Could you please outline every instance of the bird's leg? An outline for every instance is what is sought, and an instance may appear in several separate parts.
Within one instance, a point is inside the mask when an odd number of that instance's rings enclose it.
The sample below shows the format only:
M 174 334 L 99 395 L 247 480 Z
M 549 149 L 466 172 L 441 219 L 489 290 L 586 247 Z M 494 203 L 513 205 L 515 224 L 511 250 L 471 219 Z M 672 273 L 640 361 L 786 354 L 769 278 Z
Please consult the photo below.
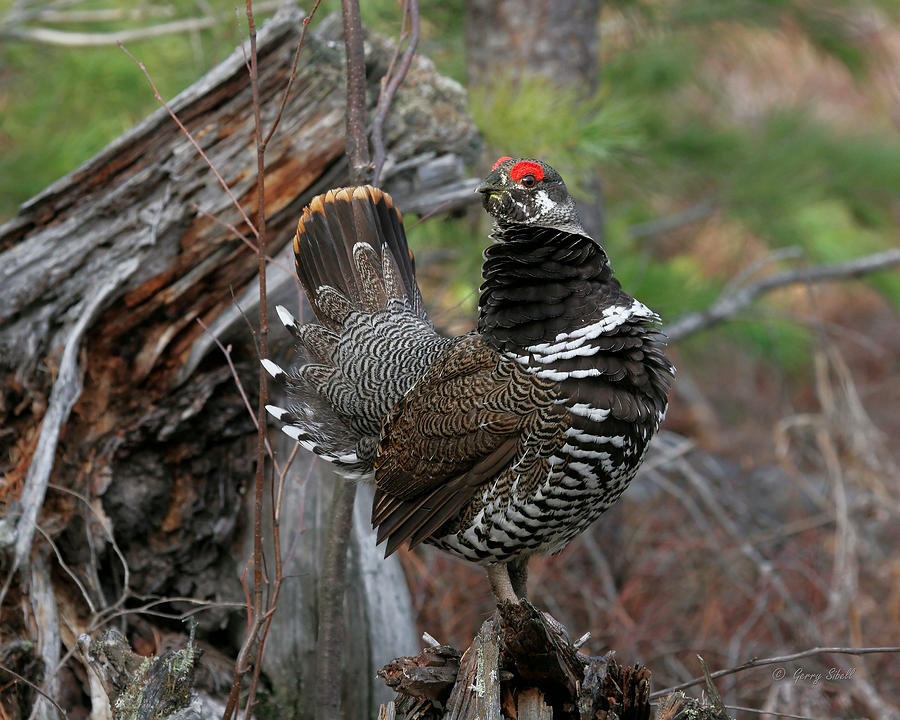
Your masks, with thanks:
M 494 593 L 498 603 L 509 602 L 519 604 L 519 599 L 514 590 L 510 577 L 507 564 L 501 562 L 487 565 L 486 570 Z
M 529 556 L 522 556 L 511 560 L 507 563 L 508 573 L 513 590 L 519 599 L 527 599 L 527 588 L 528 566 Z

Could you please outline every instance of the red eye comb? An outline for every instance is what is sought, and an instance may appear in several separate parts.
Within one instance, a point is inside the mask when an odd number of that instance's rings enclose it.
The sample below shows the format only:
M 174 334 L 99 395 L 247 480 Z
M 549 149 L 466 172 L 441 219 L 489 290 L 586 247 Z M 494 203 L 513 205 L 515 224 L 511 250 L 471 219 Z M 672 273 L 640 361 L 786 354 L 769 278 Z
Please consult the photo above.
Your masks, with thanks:
M 539 181 L 544 178 L 544 173 L 542 167 L 537 163 L 529 161 L 522 161 L 515 164 L 510 171 L 510 177 L 517 182 L 526 175 L 530 174 L 534 176 L 535 180 Z
M 508 156 L 505 156 L 501 157 L 495 162 L 491 168 L 492 171 L 500 164 L 508 160 L 511 160 L 512 158 Z

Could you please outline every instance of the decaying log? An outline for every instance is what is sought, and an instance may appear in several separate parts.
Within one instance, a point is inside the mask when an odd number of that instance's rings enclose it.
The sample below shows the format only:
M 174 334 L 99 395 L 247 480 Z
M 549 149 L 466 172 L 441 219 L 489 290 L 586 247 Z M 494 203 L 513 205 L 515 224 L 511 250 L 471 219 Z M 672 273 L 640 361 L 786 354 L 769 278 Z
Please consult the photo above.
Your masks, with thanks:
M 461 657 L 459 675 L 448 700 L 446 716 L 447 720 L 464 720 L 468 718 L 477 718 L 487 720 L 501 720 L 500 707 L 501 690 L 499 661 L 500 657 L 500 637 L 497 631 L 499 619 L 492 617 L 483 624 L 468 650 Z
M 51 665 L 85 633 L 113 615 L 164 597 L 190 598 L 212 604 L 198 615 L 198 638 L 214 638 L 224 653 L 232 651 L 243 627 L 241 573 L 248 554 L 243 497 L 254 475 L 255 429 L 215 338 L 227 347 L 252 404 L 259 370 L 253 335 L 245 319 L 257 315 L 256 253 L 227 226 L 235 226 L 252 246 L 253 233 L 196 150 L 161 108 L 89 161 L 28 202 L 0 230 L 0 554 L 1 647 L 10 642 L 37 641 L 38 656 Z M 269 309 L 283 303 L 302 315 L 287 245 L 302 207 L 314 194 L 347 181 L 344 153 L 344 70 L 339 18 L 315 23 L 305 41 L 294 89 L 266 155 Z M 387 163 L 383 183 L 403 211 L 422 212 L 450 208 L 476 196 L 463 168 L 479 145 L 460 86 L 438 75 L 427 59 L 417 58 L 397 95 L 386 126 Z M 296 708 L 295 717 L 305 717 L 311 706 L 301 700 L 309 682 L 320 521 L 329 502 L 331 476 L 306 458 L 289 472 L 281 517 L 286 580 L 265 656 L 275 704 Z M 251 221 L 257 216 L 253 107 L 243 54 L 240 49 L 169 103 L 212 162 Z M 380 561 L 365 521 L 354 523 L 347 611 L 367 649 L 348 659 L 347 676 L 369 679 L 388 658 L 415 649 L 408 601 L 398 561 Z M 262 125 L 271 126 L 288 79 L 303 14 L 292 8 L 281 12 L 258 32 Z M 368 100 L 373 108 L 394 47 L 374 37 L 367 43 Z M 160 628 L 179 633 L 179 621 L 131 618 L 129 628 L 151 646 Z M 346 682 L 348 716 L 376 703 L 370 684 Z M 28 600 L 33 578 L 47 578 L 59 612 L 45 612 Z M 275 332 L 270 339 L 271 355 L 284 362 L 289 334 Z M 153 608 L 177 615 L 193 605 L 169 602 Z M 278 458 L 287 459 L 290 443 L 273 439 Z M 136 66 L 135 82 L 145 82 Z
M 518 605 L 506 603 L 484 623 L 469 649 L 463 653 L 446 646 L 427 648 L 415 657 L 397 658 L 377 673 L 398 694 L 390 705 L 382 708 L 382 717 L 400 720 L 499 720 L 506 718 L 521 720 L 651 720 L 654 716 L 650 700 L 650 670 L 642 665 L 621 665 L 611 652 L 602 657 L 592 657 L 579 652 L 562 626 L 548 614 L 541 612 L 526 601 Z M 711 703 L 699 702 L 679 694 L 666 702 L 668 720 L 727 720 L 713 686 L 710 691 Z
M 436 647 L 427 647 L 414 657 L 403 657 L 395 659 L 379 670 L 378 674 L 392 690 L 404 695 L 426 699 L 437 705 L 448 698 L 456 681 L 459 672 L 461 655 L 459 651 L 449 646 L 441 645 Z
M 723 708 L 716 705 L 685 696 L 682 692 L 675 692 L 668 696 L 659 710 L 655 720 L 731 720 L 731 718 Z
M 91 669 L 99 678 L 118 717 L 138 718 L 167 717 L 188 706 L 191 700 L 193 680 L 193 670 L 198 653 L 194 640 L 193 627 L 186 647 L 152 657 L 143 657 L 134 653 L 121 633 L 114 629 L 107 629 L 99 640 L 92 640 L 87 634 L 79 637 L 79 647 Z

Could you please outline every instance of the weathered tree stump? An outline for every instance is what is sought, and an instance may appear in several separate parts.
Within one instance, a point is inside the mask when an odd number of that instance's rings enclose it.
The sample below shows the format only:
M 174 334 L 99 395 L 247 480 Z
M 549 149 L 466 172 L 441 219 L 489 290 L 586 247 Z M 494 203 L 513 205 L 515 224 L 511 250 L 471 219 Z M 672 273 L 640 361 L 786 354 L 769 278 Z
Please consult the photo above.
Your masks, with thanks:
M 711 679 L 707 677 L 708 700 L 696 700 L 676 691 L 663 700 L 656 715 L 650 701 L 650 671 L 645 665 L 620 665 L 612 651 L 599 658 L 581 653 L 569 638 L 567 631 L 553 618 L 524 600 L 521 604 L 504 603 L 484 624 L 465 653 L 444 645 L 426 648 L 416 656 L 394 659 L 377 673 L 398 695 L 380 710 L 379 720 L 653 720 L 730 720 Z
M 381 669 L 378 674 L 398 695 L 391 710 L 397 720 L 501 720 L 506 717 L 521 720 L 649 720 L 653 715 L 650 703 L 650 672 L 644 665 L 621 666 L 610 652 L 605 657 L 592 657 L 579 652 L 563 627 L 550 616 L 526 601 L 519 604 L 505 604 L 483 624 L 470 648 L 462 654 L 446 646 L 425 649 L 416 657 L 399 658 Z

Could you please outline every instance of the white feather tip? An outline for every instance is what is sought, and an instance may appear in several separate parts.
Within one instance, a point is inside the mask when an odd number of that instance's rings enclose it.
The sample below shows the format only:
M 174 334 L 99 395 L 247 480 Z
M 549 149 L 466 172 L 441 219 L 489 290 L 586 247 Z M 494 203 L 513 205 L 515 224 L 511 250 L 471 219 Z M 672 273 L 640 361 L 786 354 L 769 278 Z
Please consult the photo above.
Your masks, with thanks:
M 281 419 L 287 411 L 285 409 L 272 405 L 266 405 L 265 407 L 268 413 L 276 419 L 281 421 Z
M 281 322 L 287 327 L 291 327 L 295 326 L 296 322 L 293 316 L 285 307 L 281 305 L 276 305 L 276 311 Z
M 276 378 L 280 375 L 285 373 L 280 366 L 268 359 L 262 359 L 261 362 L 266 371 L 274 378 Z

